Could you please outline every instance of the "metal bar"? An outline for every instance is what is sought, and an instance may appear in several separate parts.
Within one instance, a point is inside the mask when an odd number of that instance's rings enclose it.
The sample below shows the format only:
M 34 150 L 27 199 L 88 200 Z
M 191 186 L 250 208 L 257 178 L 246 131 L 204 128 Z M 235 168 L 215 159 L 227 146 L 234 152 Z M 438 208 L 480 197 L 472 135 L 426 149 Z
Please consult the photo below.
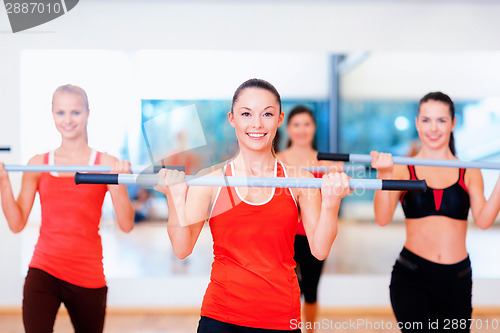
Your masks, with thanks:
M 340 91 L 340 71 L 339 66 L 344 56 L 337 54 L 335 54 L 330 56 L 330 76 L 329 99 L 329 151 L 337 151 L 339 148 L 339 119 Z
M 266 187 L 289 188 L 321 188 L 323 180 L 318 178 L 299 178 L 277 177 L 238 177 L 206 176 L 185 176 L 187 186 L 218 186 L 241 187 Z M 158 183 L 158 175 L 130 174 L 111 174 L 75 173 L 75 184 L 111 184 L 134 185 L 153 186 Z M 421 180 L 416 181 L 412 180 L 391 180 L 369 179 L 349 179 L 350 189 L 379 190 L 414 190 L 423 191 L 427 188 L 425 181 Z
M 344 165 L 342 171 L 349 173 L 360 172 L 367 171 L 371 169 L 369 166 L 359 165 Z M 327 166 L 302 166 L 304 167 L 300 167 L 300 169 L 311 172 L 326 173 L 331 169 Z
M 12 172 L 82 172 L 111 172 L 111 166 L 107 165 L 37 165 L 4 165 L 5 171 Z M 131 172 L 136 173 L 157 173 L 162 167 L 160 166 L 136 165 L 138 166 L 131 166 Z M 175 169 L 183 171 L 186 169 L 182 166 L 162 166 L 164 168 Z
M 429 159 L 406 157 L 393 156 L 393 164 L 430 166 L 460 168 L 483 169 L 493 169 L 500 170 L 500 163 L 496 162 L 478 161 L 443 160 L 441 159 Z M 326 160 L 343 161 L 358 163 L 365 163 L 370 164 L 372 159 L 371 155 L 355 154 L 320 153 L 318 153 L 318 159 Z
M 0 152 L 10 152 L 11 150 L 11 148 L 9 147 L 0 147 Z

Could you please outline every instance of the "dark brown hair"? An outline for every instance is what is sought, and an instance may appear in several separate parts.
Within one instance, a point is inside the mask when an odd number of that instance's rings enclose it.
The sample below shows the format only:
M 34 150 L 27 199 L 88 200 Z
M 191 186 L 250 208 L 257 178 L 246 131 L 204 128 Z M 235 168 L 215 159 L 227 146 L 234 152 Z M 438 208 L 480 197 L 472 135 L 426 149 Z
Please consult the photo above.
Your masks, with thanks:
M 306 114 L 310 116 L 315 126 L 316 126 L 316 120 L 314 115 L 311 109 L 307 108 L 308 107 L 301 105 L 299 105 L 295 107 L 288 113 L 287 120 L 287 127 L 290 123 L 290 122 L 294 116 L 305 113 Z M 312 144 L 314 150 L 315 149 L 316 151 L 317 147 L 316 136 L 314 136 Z M 291 141 L 289 138 L 287 142 L 287 147 L 291 147 Z
M 231 112 L 233 112 L 233 106 L 237 101 L 242 91 L 248 88 L 256 88 L 265 90 L 271 92 L 276 98 L 279 105 L 279 110 L 281 114 L 281 99 L 279 94 L 276 88 L 270 83 L 266 81 L 261 79 L 254 78 L 246 81 L 239 86 L 236 90 L 233 96 L 232 103 Z

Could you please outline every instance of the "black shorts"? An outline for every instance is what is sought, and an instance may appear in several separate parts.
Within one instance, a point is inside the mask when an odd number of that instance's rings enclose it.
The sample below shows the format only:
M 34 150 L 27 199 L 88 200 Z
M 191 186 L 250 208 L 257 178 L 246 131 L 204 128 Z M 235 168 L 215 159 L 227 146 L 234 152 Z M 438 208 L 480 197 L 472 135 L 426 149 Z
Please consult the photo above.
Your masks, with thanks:
M 294 330 L 278 330 L 268 329 L 254 328 L 236 325 L 223 322 L 213 319 L 208 317 L 202 316 L 199 322 L 197 333 L 270 333 L 287 332 L 300 333 L 300 329 Z
M 300 235 L 296 235 L 294 246 L 295 252 L 294 259 L 297 265 L 297 274 L 301 291 L 304 296 L 304 301 L 311 304 L 317 302 L 317 294 L 318 286 L 324 262 L 324 261 L 318 259 L 312 255 L 307 238 L 307 236 Z
M 393 268 L 390 289 L 390 297 L 394 313 L 398 322 L 405 324 L 406 328 L 402 328 L 402 332 L 470 332 L 469 326 L 472 312 L 472 274 L 470 261 L 468 257 L 459 263 L 447 265 L 431 262 L 404 248 L 401 253 Z M 452 324 L 458 322 L 458 327 Z
M 34 268 L 29 268 L 24 287 L 24 293 L 22 309 L 23 311 L 23 320 L 26 333 L 48 333 L 53 332 L 53 328 L 57 313 L 61 303 L 65 305 L 76 333 L 102 333 L 104 324 L 107 293 L 107 287 L 97 288 L 86 288 L 74 285 L 62 280 L 58 279 L 42 270 Z

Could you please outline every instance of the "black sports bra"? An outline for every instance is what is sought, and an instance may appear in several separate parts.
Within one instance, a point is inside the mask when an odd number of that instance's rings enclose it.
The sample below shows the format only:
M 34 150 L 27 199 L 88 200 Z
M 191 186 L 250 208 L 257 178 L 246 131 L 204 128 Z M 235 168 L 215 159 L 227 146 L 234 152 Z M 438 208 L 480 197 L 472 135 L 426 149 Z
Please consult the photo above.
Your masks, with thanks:
M 459 178 L 457 182 L 450 186 L 444 189 L 435 189 L 428 187 L 425 192 L 413 191 L 405 191 L 401 198 L 402 207 L 406 218 L 420 218 L 435 215 L 448 217 L 460 220 L 467 220 L 470 207 L 470 200 L 468 191 L 464 181 L 465 169 L 460 168 L 459 171 Z M 414 166 L 408 166 L 411 180 L 417 180 Z

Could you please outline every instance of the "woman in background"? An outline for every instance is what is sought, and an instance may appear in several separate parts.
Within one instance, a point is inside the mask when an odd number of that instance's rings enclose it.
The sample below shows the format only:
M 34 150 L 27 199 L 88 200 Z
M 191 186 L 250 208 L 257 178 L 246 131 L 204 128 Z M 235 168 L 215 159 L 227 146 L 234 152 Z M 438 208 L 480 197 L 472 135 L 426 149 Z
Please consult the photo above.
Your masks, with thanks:
M 329 161 L 318 161 L 315 143 L 316 121 L 312 111 L 304 106 L 297 106 L 289 112 L 287 119 L 288 146 L 286 150 L 277 154 L 277 158 L 282 161 L 287 165 L 298 167 L 303 166 L 312 167 L 319 166 L 328 167 L 330 172 L 342 171 L 342 164 Z M 317 295 L 318 286 L 324 262 L 324 260 L 318 260 L 311 252 L 308 240 L 302 219 L 299 219 L 296 232 L 294 246 L 294 257 L 297 267 L 297 272 L 301 292 L 304 296 L 304 303 L 302 308 L 302 312 L 306 328 L 305 332 L 311 333 L 314 332 L 314 323 L 316 320 L 318 310 Z M 326 173 L 313 170 L 312 174 L 317 178 L 320 178 Z M 307 323 L 312 323 L 308 327 Z
M 57 313 L 61 303 L 66 306 L 76 333 L 98 333 L 103 331 L 106 305 L 107 290 L 102 261 L 102 247 L 99 229 L 102 205 L 106 191 L 110 192 L 118 224 L 121 230 L 128 232 L 133 228 L 134 213 L 125 185 L 75 185 L 74 174 L 40 173 L 30 172 L 24 173 L 20 192 L 17 201 L 14 197 L 8 175 L 0 162 L 0 192 L 2 207 L 10 229 L 15 233 L 22 231 L 26 225 L 37 191 L 40 196 L 42 218 L 39 238 L 29 268 L 25 282 L 22 308 L 24 325 L 26 333 L 43 333 L 52 332 Z M 111 165 L 111 173 L 129 173 L 130 164 L 103 153 L 98 152 L 88 146 L 87 123 L 89 115 L 88 97 L 82 88 L 71 85 L 63 85 L 54 92 L 52 102 L 52 114 L 56 128 L 61 135 L 61 145 L 55 150 L 48 153 L 37 155 L 30 159 L 28 165 Z
M 376 191 L 374 199 L 375 217 L 378 224 L 382 226 L 387 224 L 391 221 L 398 202 L 400 199 L 406 218 L 406 242 L 393 268 L 390 290 L 391 302 L 397 321 L 407 325 L 402 332 L 442 331 L 470 332 L 472 277 L 471 266 L 466 247 L 467 219 L 470 207 L 477 226 L 483 229 L 489 228 L 500 211 L 500 177 L 488 202 L 483 195 L 483 181 L 480 170 L 421 166 L 411 166 L 394 165 L 390 154 L 372 152 L 372 167 L 378 169 L 378 179 L 425 179 L 428 185 L 427 191 L 421 192 Z M 434 92 L 426 95 L 421 99 L 416 120 L 416 126 L 422 146 L 415 158 L 456 160 L 453 132 L 456 122 L 454 104 L 448 96 L 440 92 Z M 431 323 L 438 326 L 429 327 Z

